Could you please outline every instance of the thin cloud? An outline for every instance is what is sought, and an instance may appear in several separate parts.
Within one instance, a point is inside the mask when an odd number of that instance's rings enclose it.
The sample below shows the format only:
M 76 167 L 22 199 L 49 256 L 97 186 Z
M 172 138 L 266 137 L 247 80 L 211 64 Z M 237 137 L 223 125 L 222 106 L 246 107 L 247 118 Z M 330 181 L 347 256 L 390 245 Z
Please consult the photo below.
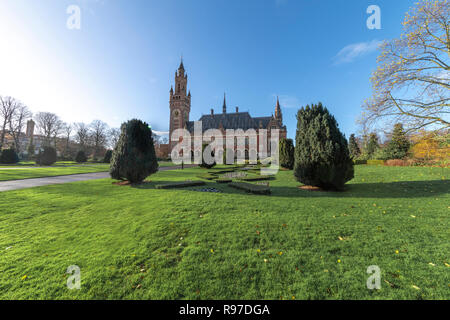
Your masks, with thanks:
M 301 104 L 298 98 L 294 96 L 288 95 L 278 95 L 279 100 L 281 108 L 299 108 Z M 273 94 L 273 96 L 276 101 L 277 96 L 276 94 Z
M 159 136 L 164 136 L 169 135 L 169 132 L 167 131 L 160 131 L 152 130 L 152 132 Z
M 372 41 L 356 43 L 348 45 L 341 49 L 337 55 L 333 59 L 335 65 L 347 63 L 350 63 L 359 58 L 369 54 L 378 50 L 383 41 L 376 40 L 372 40 Z
M 286 4 L 288 1 L 289 0 L 275 0 L 275 4 L 278 8 L 279 7 Z

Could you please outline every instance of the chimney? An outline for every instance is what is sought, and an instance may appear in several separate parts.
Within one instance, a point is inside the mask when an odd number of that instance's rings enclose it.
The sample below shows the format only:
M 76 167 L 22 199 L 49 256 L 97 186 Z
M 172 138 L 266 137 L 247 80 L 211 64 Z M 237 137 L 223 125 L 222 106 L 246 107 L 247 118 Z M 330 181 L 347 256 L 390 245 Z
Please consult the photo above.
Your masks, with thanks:
M 215 115 L 214 114 L 214 109 L 211 109 L 211 116 Z
M 236 107 L 236 113 L 240 112 L 239 111 L 239 107 L 237 105 Z

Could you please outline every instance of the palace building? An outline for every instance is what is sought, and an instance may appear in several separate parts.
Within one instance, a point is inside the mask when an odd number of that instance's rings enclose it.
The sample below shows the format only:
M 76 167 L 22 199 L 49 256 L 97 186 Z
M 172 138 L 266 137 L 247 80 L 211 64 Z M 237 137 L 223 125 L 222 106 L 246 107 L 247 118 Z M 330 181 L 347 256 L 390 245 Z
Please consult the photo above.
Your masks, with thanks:
M 240 112 L 238 106 L 231 113 L 227 109 L 226 98 L 224 94 L 224 98 L 221 112 L 216 114 L 212 108 L 210 114 L 204 115 L 198 120 L 202 123 L 202 131 L 204 132 L 209 129 L 218 129 L 223 133 L 225 141 L 225 133 L 227 129 L 242 130 L 246 131 L 250 129 L 254 129 L 258 135 L 259 140 L 259 132 L 262 128 L 268 130 L 268 139 L 270 139 L 270 129 L 279 129 L 279 138 L 285 138 L 287 134 L 286 126 L 283 123 L 282 113 L 278 97 L 273 115 L 268 116 L 258 117 L 253 117 L 247 112 Z M 175 129 L 186 129 L 190 132 L 192 137 L 194 137 L 194 121 L 190 121 L 191 101 L 191 94 L 187 87 L 188 79 L 182 60 L 178 69 L 175 73 L 175 89 L 171 86 L 170 93 L 170 111 L 169 140 Z M 169 145 L 161 146 L 162 149 L 166 149 L 169 155 L 173 148 L 177 143 L 170 140 Z M 246 144 L 249 142 L 247 138 Z

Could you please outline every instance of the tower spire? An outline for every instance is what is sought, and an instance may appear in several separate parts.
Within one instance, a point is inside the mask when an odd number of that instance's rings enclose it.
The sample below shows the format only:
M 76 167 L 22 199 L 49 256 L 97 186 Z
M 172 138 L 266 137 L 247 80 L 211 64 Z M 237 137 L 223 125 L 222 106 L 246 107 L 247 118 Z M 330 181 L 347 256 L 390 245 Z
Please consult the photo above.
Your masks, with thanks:
M 226 112 L 226 93 L 224 93 L 223 109 L 223 111 L 224 115 Z
M 275 111 L 275 118 L 281 121 L 282 121 L 282 116 L 281 109 L 279 101 L 279 97 L 277 95 L 277 101 Z
M 183 56 L 181 55 L 180 65 L 178 69 L 181 70 L 186 70 L 184 69 L 183 60 Z

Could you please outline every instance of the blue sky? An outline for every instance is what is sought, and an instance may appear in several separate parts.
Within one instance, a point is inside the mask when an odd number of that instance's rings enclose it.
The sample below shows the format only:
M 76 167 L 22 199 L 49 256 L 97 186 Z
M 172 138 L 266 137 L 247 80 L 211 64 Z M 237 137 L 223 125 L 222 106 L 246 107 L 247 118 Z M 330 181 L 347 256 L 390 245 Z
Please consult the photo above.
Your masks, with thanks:
M 133 0 L 1 0 L 0 5 L 0 37 L 2 41 L 0 53 L 0 95 L 11 95 L 23 101 L 33 112 L 48 111 L 57 113 L 64 121 L 75 122 L 101 119 L 115 127 L 133 117 L 145 120 L 157 131 L 167 131 L 169 115 L 169 91 L 182 54 L 189 79 L 188 85 L 192 95 L 191 120 L 196 120 L 213 108 L 220 113 L 224 91 L 227 93 L 228 108 L 234 110 L 235 106 L 256 116 L 270 115 L 274 112 L 276 96 L 280 96 L 283 114 L 289 137 L 295 137 L 296 122 L 295 115 L 299 107 L 320 101 L 334 114 L 347 137 L 358 129 L 355 123 L 361 109 L 361 103 L 371 95 L 369 76 L 376 67 L 377 47 L 379 41 L 400 36 L 404 14 L 415 1 L 407 0 L 187 0 Z M 66 10 L 69 5 L 78 5 L 81 10 L 81 30 L 69 30 L 66 26 L 67 15 Z M 369 30 L 365 24 L 369 15 L 365 12 L 369 5 L 378 5 L 381 9 L 381 30 Z

